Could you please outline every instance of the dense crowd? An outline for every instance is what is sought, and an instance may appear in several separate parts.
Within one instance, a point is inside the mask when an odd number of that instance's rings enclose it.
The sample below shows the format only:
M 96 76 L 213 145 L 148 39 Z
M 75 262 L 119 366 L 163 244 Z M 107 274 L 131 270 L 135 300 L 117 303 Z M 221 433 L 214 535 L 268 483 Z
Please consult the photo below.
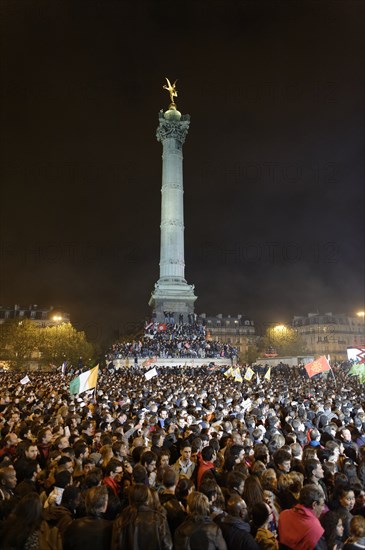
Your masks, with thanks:
M 142 358 L 154 357 L 161 358 L 207 358 L 211 359 L 218 358 L 228 358 L 232 359 L 237 356 L 237 349 L 229 344 L 220 342 L 211 338 L 206 332 L 206 328 L 201 324 L 197 323 L 163 323 L 151 322 L 146 326 L 144 336 L 139 340 L 134 340 L 130 342 L 120 342 L 113 345 L 109 355 L 109 359 Z
M 272 369 L 271 379 L 239 383 L 223 375 L 196 369 L 193 377 L 184 370 L 160 369 L 159 375 L 147 381 L 143 372 L 125 369 L 117 372 L 101 370 L 96 390 L 72 396 L 69 391 L 70 375 L 29 373 L 29 382 L 14 372 L 1 375 L 0 408 L 0 549 L 156 550 L 161 549 L 221 550 L 256 549 L 346 549 L 365 548 L 365 392 L 357 377 L 350 377 L 339 365 L 331 377 L 304 378 L 294 369 L 290 377 Z

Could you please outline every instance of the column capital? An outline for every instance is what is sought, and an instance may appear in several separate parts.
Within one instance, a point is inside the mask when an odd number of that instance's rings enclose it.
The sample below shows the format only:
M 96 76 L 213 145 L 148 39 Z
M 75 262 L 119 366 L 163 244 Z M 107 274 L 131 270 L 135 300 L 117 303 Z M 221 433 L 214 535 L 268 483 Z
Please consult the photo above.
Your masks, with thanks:
M 189 129 L 190 121 L 190 115 L 182 115 L 180 120 L 167 120 L 163 111 L 160 111 L 159 116 L 159 125 L 156 131 L 156 135 L 157 141 L 163 142 L 166 139 L 170 138 L 174 138 L 182 144 L 184 143 Z

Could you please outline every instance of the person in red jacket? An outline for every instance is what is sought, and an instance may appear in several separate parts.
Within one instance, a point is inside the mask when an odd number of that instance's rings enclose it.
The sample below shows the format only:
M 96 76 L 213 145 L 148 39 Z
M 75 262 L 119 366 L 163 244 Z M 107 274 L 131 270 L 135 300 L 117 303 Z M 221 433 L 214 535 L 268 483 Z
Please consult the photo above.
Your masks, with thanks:
M 201 460 L 198 468 L 197 477 L 197 487 L 199 491 L 201 483 L 205 474 L 209 475 L 211 477 L 215 478 L 215 467 L 214 462 L 216 459 L 216 452 L 212 447 L 208 446 L 202 449 L 201 456 Z
M 299 499 L 299 503 L 290 509 L 282 511 L 279 517 L 279 539 L 281 548 L 288 548 L 298 550 L 320 550 L 327 547 L 322 537 L 324 530 L 320 523 L 319 518 L 325 506 L 325 499 L 323 491 L 319 486 L 312 484 L 308 484 L 303 487 L 300 493 Z

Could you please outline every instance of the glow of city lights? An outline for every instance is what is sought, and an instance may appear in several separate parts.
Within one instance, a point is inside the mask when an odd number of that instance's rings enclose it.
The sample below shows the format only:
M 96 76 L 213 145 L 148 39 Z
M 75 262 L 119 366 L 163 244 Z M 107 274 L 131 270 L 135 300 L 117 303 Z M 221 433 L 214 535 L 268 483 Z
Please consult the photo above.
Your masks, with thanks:
M 282 324 L 281 324 L 274 326 L 274 331 L 277 332 L 284 332 L 286 330 L 286 326 Z
M 63 317 L 59 315 L 54 315 L 53 317 L 53 321 L 59 322 L 63 320 Z

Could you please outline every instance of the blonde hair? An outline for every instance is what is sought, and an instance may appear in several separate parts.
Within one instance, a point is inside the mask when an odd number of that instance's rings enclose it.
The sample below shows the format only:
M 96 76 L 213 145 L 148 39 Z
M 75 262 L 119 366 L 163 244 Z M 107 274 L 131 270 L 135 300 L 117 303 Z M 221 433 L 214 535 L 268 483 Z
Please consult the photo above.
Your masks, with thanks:
M 188 507 L 190 514 L 196 517 L 204 517 L 208 516 L 210 512 L 209 505 L 209 501 L 206 495 L 197 491 L 193 491 L 188 495 L 187 502 Z
M 111 445 L 106 444 L 101 447 L 99 451 L 102 457 L 102 465 L 101 463 L 102 468 L 105 468 L 108 463 L 110 460 L 110 459 L 114 457 L 114 454 Z
M 289 488 L 292 482 L 291 477 L 289 473 L 285 473 L 281 475 L 278 480 L 278 489 L 280 490 L 284 490 Z
M 365 518 L 362 516 L 357 515 L 353 517 L 350 523 L 350 529 L 351 541 L 355 541 L 365 536 Z

